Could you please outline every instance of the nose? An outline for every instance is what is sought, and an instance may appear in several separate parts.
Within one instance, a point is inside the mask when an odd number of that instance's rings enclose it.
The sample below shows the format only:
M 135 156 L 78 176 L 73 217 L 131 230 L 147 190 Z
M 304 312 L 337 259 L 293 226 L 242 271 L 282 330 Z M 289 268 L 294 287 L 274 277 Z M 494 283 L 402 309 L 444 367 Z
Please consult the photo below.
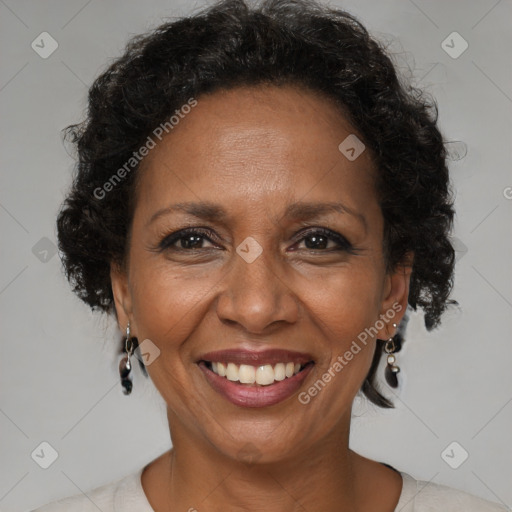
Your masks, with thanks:
M 274 260 L 270 250 L 264 250 L 255 260 L 249 263 L 235 252 L 234 259 L 223 282 L 223 287 L 217 301 L 217 314 L 221 321 L 230 324 L 237 323 L 248 333 L 261 334 L 266 332 L 275 324 L 296 322 L 299 316 L 299 301 L 292 289 L 280 262 Z

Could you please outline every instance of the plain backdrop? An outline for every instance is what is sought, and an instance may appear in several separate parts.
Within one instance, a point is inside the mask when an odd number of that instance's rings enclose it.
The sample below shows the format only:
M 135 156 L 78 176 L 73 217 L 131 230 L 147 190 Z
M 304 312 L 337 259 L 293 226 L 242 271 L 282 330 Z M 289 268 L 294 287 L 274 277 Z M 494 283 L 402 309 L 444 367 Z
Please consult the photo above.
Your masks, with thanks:
M 0 305 L 1 310 L 0 401 L 0 509 L 5 512 L 29 510 L 52 500 L 91 489 L 135 471 L 170 447 L 164 404 L 149 380 L 136 369 L 132 397 L 122 395 L 117 372 L 117 345 L 120 333 L 110 319 L 90 313 L 69 290 L 56 252 L 55 217 L 70 182 L 73 162 L 62 142 L 60 130 L 82 119 L 88 87 L 105 66 L 120 54 L 129 37 L 158 25 L 164 17 L 185 15 L 208 4 L 173 0 L 43 0 L 0 0 L 0 15 L 2 59 L 0 86 L 1 152 L 0 221 L 1 230 Z M 406 344 L 398 356 L 402 384 L 395 397 L 386 386 L 384 390 L 396 402 L 395 410 L 381 410 L 364 400 L 356 401 L 351 440 L 352 448 L 367 456 L 390 464 L 416 478 L 457 487 L 490 500 L 512 506 L 512 371 L 511 213 L 512 209 L 511 140 L 512 87 L 510 66 L 512 3 L 508 0 L 453 1 L 355 0 L 331 2 L 358 16 L 375 36 L 389 43 L 399 68 L 436 97 L 440 112 L 439 124 L 446 139 L 451 141 L 451 172 L 456 194 L 457 219 L 454 234 L 458 260 L 453 296 L 461 305 L 446 314 L 441 328 L 428 334 L 418 313 L 410 321 Z M 41 468 L 36 457 L 47 442 L 59 456 L 47 469 Z M 46 49 L 58 43 L 57 49 L 45 59 L 32 47 L 44 36 Z M 469 47 L 455 58 L 445 51 L 447 43 L 455 53 L 465 46 Z

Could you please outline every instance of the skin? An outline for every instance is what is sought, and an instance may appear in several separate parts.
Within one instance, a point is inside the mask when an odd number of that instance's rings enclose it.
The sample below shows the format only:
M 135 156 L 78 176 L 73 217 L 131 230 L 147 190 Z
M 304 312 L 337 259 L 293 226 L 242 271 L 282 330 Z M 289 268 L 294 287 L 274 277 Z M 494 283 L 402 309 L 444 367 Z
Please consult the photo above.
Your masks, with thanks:
M 150 377 L 166 402 L 173 448 L 144 467 L 142 485 L 153 510 L 242 511 L 286 512 L 303 510 L 392 512 L 395 508 L 403 485 L 399 473 L 355 453 L 348 448 L 352 403 L 368 372 L 375 348 L 375 338 L 388 339 L 405 311 L 409 289 L 412 255 L 392 273 L 387 273 L 383 252 L 383 221 L 374 186 L 376 170 L 369 149 L 350 162 L 337 148 L 348 135 L 356 132 L 329 100 L 314 92 L 292 86 L 242 87 L 199 97 L 197 106 L 147 155 L 140 170 L 128 257 L 125 268 L 112 267 L 111 276 L 119 327 L 124 330 L 128 321 L 139 341 L 150 339 L 162 353 L 147 367 Z M 233 347 L 255 349 L 284 348 L 312 354 L 316 363 L 299 391 L 305 391 L 345 353 L 358 335 L 396 305 L 402 308 L 306 406 L 295 395 L 274 406 L 253 409 L 234 406 L 211 388 L 196 363 L 201 353 Z M 225 220 L 203 220 L 182 212 L 168 211 L 150 222 L 155 213 L 175 203 L 209 201 L 226 209 Z M 284 216 L 286 206 L 301 201 L 313 203 L 340 202 L 356 214 L 333 212 L 312 218 Z M 201 238 L 195 249 L 178 249 L 186 240 L 177 240 L 173 247 L 158 251 L 159 244 L 167 235 L 189 226 L 209 228 L 216 237 Z M 312 227 L 323 227 L 345 236 L 356 252 L 333 251 L 338 242 L 330 238 L 310 249 Z M 250 264 L 235 252 L 238 245 L 251 235 L 264 251 Z M 252 450 L 256 460 L 251 463 L 240 457 L 240 451 Z

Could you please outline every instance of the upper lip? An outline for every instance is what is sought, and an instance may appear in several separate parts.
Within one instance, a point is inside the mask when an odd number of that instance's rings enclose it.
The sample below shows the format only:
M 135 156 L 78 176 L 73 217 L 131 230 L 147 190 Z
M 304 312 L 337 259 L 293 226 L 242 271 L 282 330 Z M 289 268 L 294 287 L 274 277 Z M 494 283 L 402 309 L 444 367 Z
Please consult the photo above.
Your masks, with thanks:
M 238 365 L 243 364 L 255 366 L 268 365 L 273 365 L 279 363 L 284 363 L 291 362 L 303 365 L 313 360 L 311 354 L 281 349 L 270 349 L 259 351 L 239 349 L 226 349 L 224 350 L 214 351 L 203 354 L 198 361 L 221 362 L 231 362 Z

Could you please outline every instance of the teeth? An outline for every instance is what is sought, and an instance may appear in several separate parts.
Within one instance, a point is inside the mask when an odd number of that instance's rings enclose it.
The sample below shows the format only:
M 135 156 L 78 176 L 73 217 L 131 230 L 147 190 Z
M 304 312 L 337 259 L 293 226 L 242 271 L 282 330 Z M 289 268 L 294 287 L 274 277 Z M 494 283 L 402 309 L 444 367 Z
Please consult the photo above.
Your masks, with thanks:
M 239 379 L 239 370 L 237 366 L 233 363 L 229 363 L 227 364 L 226 373 L 226 378 L 231 381 L 238 381 Z
M 238 376 L 238 380 L 242 383 L 253 384 L 257 379 L 257 374 L 256 370 L 253 366 L 242 364 L 239 369 Z
M 262 366 L 259 366 L 256 372 L 256 380 L 257 384 L 264 385 L 268 385 L 274 383 L 274 368 L 270 365 L 266 365 Z
M 238 365 L 234 363 L 211 362 L 211 368 L 214 373 L 231 381 L 235 382 L 239 382 L 243 384 L 257 384 L 263 386 L 272 384 L 276 381 L 281 381 L 298 373 L 301 369 L 301 364 L 292 362 L 284 363 L 278 363 L 273 366 L 269 364 L 256 367 L 245 364 Z
M 223 377 L 227 376 L 226 375 L 226 367 L 224 364 L 219 362 L 220 363 L 216 363 L 217 367 L 217 369 L 213 368 L 213 371 L 219 375 Z M 213 362 L 212 365 L 214 364 Z
M 279 363 L 275 365 L 274 370 L 274 377 L 276 381 L 281 381 L 285 379 L 286 378 L 285 369 L 285 364 L 283 363 Z

